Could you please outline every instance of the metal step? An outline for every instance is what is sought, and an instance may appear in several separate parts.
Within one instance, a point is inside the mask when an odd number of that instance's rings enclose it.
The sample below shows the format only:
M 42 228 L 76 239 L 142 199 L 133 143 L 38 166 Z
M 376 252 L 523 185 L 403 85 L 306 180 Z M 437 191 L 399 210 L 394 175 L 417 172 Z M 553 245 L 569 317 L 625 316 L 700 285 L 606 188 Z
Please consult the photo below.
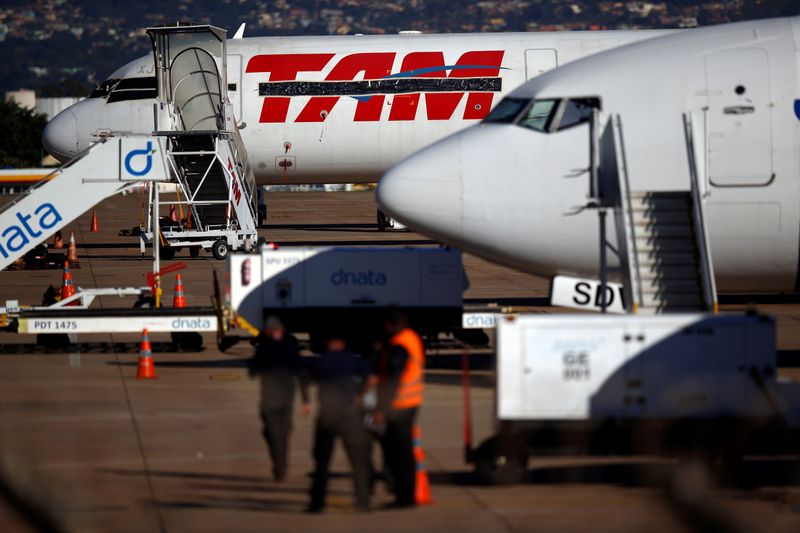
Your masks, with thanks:
M 645 280 L 661 279 L 670 280 L 678 280 L 697 279 L 698 275 L 698 270 L 696 266 L 689 267 L 671 267 L 653 272 L 640 272 L 640 279 Z
M 688 211 L 683 209 L 677 210 L 664 210 L 666 211 L 655 210 L 633 209 L 633 218 L 634 224 L 640 224 L 644 222 L 660 224 L 670 224 L 691 225 L 691 215 Z
M 649 237 L 645 237 L 641 239 L 637 239 L 636 246 L 636 251 L 638 256 L 648 257 L 659 256 L 667 254 L 693 254 L 697 252 L 694 243 L 686 239 L 660 239 Z
M 696 266 L 697 262 L 697 255 L 693 252 L 679 252 L 655 251 L 650 251 L 646 253 L 640 250 L 637 257 L 640 268 L 645 269 L 649 269 L 676 266 Z
M 644 197 L 640 198 L 631 198 L 631 209 L 636 210 L 688 210 L 691 206 L 687 197 Z
M 679 190 L 681 191 L 630 191 L 629 194 L 632 199 L 653 198 L 686 198 L 690 193 L 687 191 Z
M 642 280 L 642 292 L 656 294 L 658 293 L 696 291 L 700 289 L 700 284 L 699 279 L 685 279 L 676 279 L 672 280 L 656 279 Z
M 663 305 L 661 306 L 656 306 L 652 307 L 640 306 L 638 309 L 638 314 L 642 316 L 649 316 L 662 314 L 679 313 L 698 313 L 705 309 L 694 306 L 670 305 Z
M 692 239 L 693 233 L 691 226 L 685 225 L 649 223 L 651 224 L 635 224 L 637 236 L 648 237 L 654 237 L 659 238 L 664 237 L 673 238 Z
M 644 292 L 642 300 L 644 307 L 655 307 L 678 306 L 692 308 L 698 310 L 703 308 L 703 302 L 700 294 L 671 294 L 655 296 Z

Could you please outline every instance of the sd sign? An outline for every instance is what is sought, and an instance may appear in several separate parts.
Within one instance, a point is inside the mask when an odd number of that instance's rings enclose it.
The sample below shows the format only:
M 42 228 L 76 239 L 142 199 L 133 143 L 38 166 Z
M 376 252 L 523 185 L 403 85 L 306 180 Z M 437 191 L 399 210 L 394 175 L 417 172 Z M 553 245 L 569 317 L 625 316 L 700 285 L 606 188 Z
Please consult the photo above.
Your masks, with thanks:
M 596 280 L 576 278 L 565 276 L 556 276 L 553 280 L 551 288 L 551 305 L 589 310 L 601 311 L 601 297 L 600 282 Z M 618 283 L 608 282 L 606 288 L 606 312 L 623 314 L 625 311 L 624 292 L 622 284 Z

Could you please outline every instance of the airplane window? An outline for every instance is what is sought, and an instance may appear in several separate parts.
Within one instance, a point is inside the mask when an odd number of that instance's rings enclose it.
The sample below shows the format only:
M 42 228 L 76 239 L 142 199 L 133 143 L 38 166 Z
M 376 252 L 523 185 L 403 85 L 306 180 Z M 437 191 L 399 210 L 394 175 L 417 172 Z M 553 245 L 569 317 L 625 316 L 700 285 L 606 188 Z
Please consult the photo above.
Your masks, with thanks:
M 98 98 L 107 96 L 110 92 L 116 83 L 120 81 L 117 79 L 107 79 L 96 86 L 89 96 L 89 98 Z
M 558 100 L 536 100 L 533 104 L 522 117 L 517 124 L 524 127 L 538 131 L 544 132 L 548 131 L 548 123 L 557 108 Z
M 592 115 L 593 109 L 600 108 L 599 99 L 595 98 L 580 98 L 567 100 L 564 104 L 564 109 L 556 131 L 563 130 L 589 121 Z
M 126 78 L 121 80 L 112 88 L 107 101 L 109 103 L 132 100 L 149 99 L 154 99 L 157 95 L 157 83 L 155 77 L 140 77 L 136 78 Z
M 484 122 L 492 123 L 513 123 L 522 110 L 529 104 L 530 100 L 526 99 L 508 98 L 503 98 L 484 120 Z

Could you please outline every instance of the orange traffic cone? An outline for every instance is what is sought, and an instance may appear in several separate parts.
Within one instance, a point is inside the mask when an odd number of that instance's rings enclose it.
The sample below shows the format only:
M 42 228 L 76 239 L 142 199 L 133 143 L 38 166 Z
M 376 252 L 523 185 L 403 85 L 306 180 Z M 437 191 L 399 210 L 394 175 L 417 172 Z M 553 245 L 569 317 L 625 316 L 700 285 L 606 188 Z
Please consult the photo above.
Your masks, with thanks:
M 62 301 L 69 297 L 74 295 L 75 291 L 69 266 L 69 260 L 64 262 L 63 278 L 61 292 L 61 299 Z M 67 305 L 78 305 L 78 301 L 76 300 Z
M 425 469 L 424 461 L 425 457 L 421 442 L 421 430 L 419 426 L 415 425 L 412 428 L 413 449 L 416 465 L 415 501 L 419 505 L 429 504 L 433 503 L 430 492 L 429 478 Z
M 193 229 L 192 216 L 191 208 L 189 208 L 187 214 L 186 229 Z
M 142 335 L 142 340 L 140 346 L 140 355 L 138 360 L 137 379 L 153 379 L 157 378 L 155 371 L 152 355 L 151 344 L 148 335 L 148 329 L 144 328 Z
M 78 261 L 77 254 L 77 248 L 74 236 L 74 233 L 71 232 L 69 241 L 67 259 L 68 261 L 73 263 Z
M 54 249 L 62 249 L 64 248 L 64 244 L 62 235 L 61 231 L 57 231 L 54 237 L 53 248 Z
M 90 232 L 99 232 L 99 227 L 95 211 L 93 211 L 92 214 Z
M 184 294 L 181 275 L 177 273 L 176 283 L 173 300 L 173 308 L 186 308 L 186 300 Z
M 170 205 L 169 215 L 169 219 L 173 222 L 178 222 L 178 219 L 176 211 L 174 205 Z

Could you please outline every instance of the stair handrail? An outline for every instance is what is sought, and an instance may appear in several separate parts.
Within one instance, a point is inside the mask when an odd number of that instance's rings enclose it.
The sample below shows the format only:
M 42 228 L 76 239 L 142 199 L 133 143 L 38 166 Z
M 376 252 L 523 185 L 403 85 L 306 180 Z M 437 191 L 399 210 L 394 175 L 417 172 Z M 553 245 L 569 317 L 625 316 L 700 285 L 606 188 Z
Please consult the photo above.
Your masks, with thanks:
M 257 193 L 255 189 L 257 186 L 247 158 L 247 154 L 240 137 L 237 129 L 235 133 L 229 140 L 234 157 L 236 161 L 241 161 L 243 164 L 240 170 L 242 185 L 246 191 L 249 199 L 248 208 L 254 221 L 257 221 L 257 209 L 256 205 L 257 201 Z
M 229 152 L 234 161 L 234 169 L 238 176 L 237 180 L 241 185 L 244 190 L 242 191 L 246 196 L 245 206 L 249 215 L 255 225 L 256 220 L 256 215 L 252 205 L 253 191 L 249 191 L 245 183 L 245 177 L 239 169 L 238 160 L 239 162 L 239 156 L 236 148 L 236 144 L 233 140 L 229 138 L 226 145 Z M 232 206 L 236 206 L 233 200 L 233 190 L 230 184 L 235 178 L 228 169 L 220 155 L 219 148 L 217 148 L 217 153 L 216 157 L 219 162 L 228 183 L 229 195 L 229 201 Z M 237 211 L 236 216 L 237 222 L 241 230 L 242 222 Z
M 618 256 L 621 274 L 626 281 L 630 279 L 630 270 L 628 249 L 620 187 L 616 151 L 610 115 L 595 108 L 591 116 L 589 132 L 590 136 L 590 177 L 587 207 L 599 209 L 599 222 L 601 226 L 599 244 L 601 248 L 600 259 L 600 271 L 601 285 L 605 285 L 607 272 L 606 255 L 604 247 L 608 247 L 605 228 L 606 217 L 603 213 L 604 209 L 613 208 L 614 225 L 617 241 L 617 248 L 611 250 Z M 627 282 L 623 284 L 624 302 L 632 302 L 631 284 Z M 631 305 L 624 305 L 630 313 Z M 603 295 L 606 289 L 601 289 Z
M 707 309 L 715 314 L 718 314 L 718 303 L 713 264 L 707 227 L 705 221 L 702 192 L 700 188 L 691 118 L 688 113 L 683 113 L 683 124 L 689 170 L 693 220 L 698 241 L 698 252 L 700 256 L 700 267 L 703 286 L 703 296 Z
M 625 245 L 626 259 L 626 273 L 630 287 L 630 313 L 635 314 L 643 302 L 643 297 L 641 275 L 641 270 L 636 239 L 631 193 L 621 117 L 617 114 L 613 114 L 610 119 L 612 127 L 617 168 L 617 174 L 619 179 L 620 205 L 623 211 L 622 216 L 625 228 L 625 242 L 629 234 L 632 252 Z

